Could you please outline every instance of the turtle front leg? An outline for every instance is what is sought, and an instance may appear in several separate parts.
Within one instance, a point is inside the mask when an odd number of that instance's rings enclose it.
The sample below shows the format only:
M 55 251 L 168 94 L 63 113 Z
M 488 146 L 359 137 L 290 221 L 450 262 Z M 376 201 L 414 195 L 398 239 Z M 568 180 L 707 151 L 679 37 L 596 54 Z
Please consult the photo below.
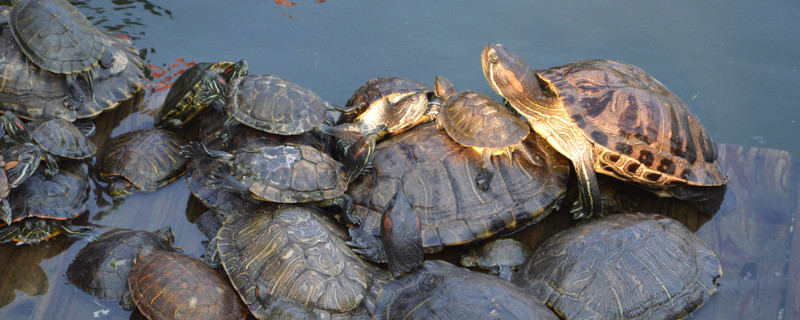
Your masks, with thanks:
M 100 236 L 100 232 L 96 228 L 89 226 L 80 226 L 68 224 L 60 227 L 64 234 L 70 237 L 77 237 L 89 241 L 93 241 Z
M 352 248 L 355 253 L 359 254 L 363 258 L 378 263 L 385 263 L 387 259 L 385 250 L 381 241 L 380 238 L 368 232 L 356 227 L 351 227 L 348 231 L 352 241 L 347 241 L 346 244 Z
M 571 159 L 577 175 L 579 196 L 578 202 L 570 211 L 573 215 L 574 219 L 588 218 L 602 211 L 602 199 L 594 169 L 594 155 L 590 149 L 579 156 L 582 156 L 577 159 Z
M 205 247 L 205 251 L 202 256 L 201 259 L 203 262 L 212 268 L 216 269 L 221 266 L 221 260 L 217 250 L 218 239 L 215 237 L 210 239 L 207 243 Z
M 1 200 L 0 201 L 0 221 L 6 224 L 7 225 L 11 225 L 13 218 L 11 209 L 7 199 L 3 199 Z
M 241 123 L 232 117 L 228 117 L 224 123 L 224 126 L 225 132 L 222 136 L 222 142 L 227 145 L 233 138 L 235 133 L 236 127 Z
M 484 191 L 488 191 L 490 187 L 492 180 L 494 176 L 494 169 L 493 165 L 491 161 L 492 151 L 488 149 L 484 149 L 481 153 L 482 163 L 481 167 L 478 172 L 475 178 L 476 185 L 480 190 Z
M 76 74 L 67 74 L 65 77 L 68 90 L 67 95 L 64 99 L 64 105 L 69 109 L 74 111 L 79 109 L 83 105 L 86 100 L 86 96 L 83 92 L 78 83 Z
M 511 281 L 514 274 L 514 273 L 513 269 L 509 266 L 500 266 L 495 270 L 491 273 L 495 273 L 501 278 L 508 281 Z
M 347 225 L 354 225 L 356 226 L 361 225 L 362 221 L 359 217 L 354 215 L 353 211 L 354 201 L 352 197 L 346 194 L 343 194 L 335 198 L 321 201 L 316 204 L 323 207 L 330 206 L 336 206 L 340 208 L 342 213 L 342 222 Z
M 45 161 L 46 167 L 44 172 L 47 177 L 52 179 L 59 171 L 58 167 L 57 162 L 54 156 L 46 152 L 43 154 Z

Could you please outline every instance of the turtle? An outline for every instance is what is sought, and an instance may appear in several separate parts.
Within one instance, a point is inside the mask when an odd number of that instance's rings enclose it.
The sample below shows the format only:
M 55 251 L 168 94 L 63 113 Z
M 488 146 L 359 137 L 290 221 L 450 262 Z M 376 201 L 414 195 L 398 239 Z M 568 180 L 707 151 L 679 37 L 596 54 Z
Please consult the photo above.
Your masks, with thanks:
M 230 83 L 234 78 L 247 75 L 249 71 L 246 60 L 241 60 L 237 62 L 229 62 L 225 61 L 213 63 L 204 62 L 195 64 L 180 75 L 173 83 L 168 93 L 163 106 L 156 117 L 155 126 L 159 128 L 178 128 L 185 125 L 204 111 L 210 99 L 214 99 L 213 93 L 219 90 L 203 90 L 215 86 Z
M 85 237 L 90 238 L 94 236 L 92 227 L 73 225 L 70 221 L 84 213 L 89 201 L 91 189 L 87 164 L 80 162 L 64 163 L 60 172 L 52 178 L 48 178 L 39 170 L 23 183 L 10 191 L 8 199 L 13 215 L 13 222 L 9 224 L 4 223 L 0 224 L 0 243 L 13 242 L 20 244 L 35 244 L 46 240 L 63 233 L 69 236 Z
M 171 131 L 163 129 L 141 129 L 122 134 L 112 139 L 107 143 L 99 160 L 98 170 L 101 178 L 108 181 L 108 194 L 115 197 L 124 196 L 135 190 L 141 192 L 150 192 L 165 185 L 178 178 L 186 171 L 187 160 L 180 153 L 181 147 L 187 144 L 188 140 Z
M 532 253 L 530 246 L 523 242 L 510 238 L 501 238 L 488 242 L 479 248 L 471 250 L 461 255 L 460 264 L 465 267 L 477 267 L 488 270 L 492 274 L 496 274 L 501 278 L 510 281 L 514 271 L 522 265 Z
M 491 156 L 498 154 L 505 154 L 511 158 L 512 151 L 518 149 L 533 163 L 537 161 L 534 157 L 526 153 L 521 143 L 529 134 L 531 128 L 527 124 L 502 105 L 486 95 L 469 90 L 458 92 L 449 80 L 437 75 L 435 82 L 435 93 L 441 103 L 434 102 L 429 113 L 435 115 L 436 123 L 446 131 L 451 138 L 460 144 L 474 149 L 481 154 L 481 169 L 476 178 L 476 186 L 485 192 L 488 188 L 495 173 L 491 169 Z
M 73 6 L 67 0 L 14 0 L 7 21 L 1 27 L 10 29 L 17 43 L 30 62 L 42 69 L 57 74 L 63 74 L 69 92 L 63 102 L 66 107 L 72 110 L 77 110 L 84 104 L 86 97 L 77 80 L 77 75 L 81 74 L 89 86 L 89 92 L 93 95 L 93 79 L 92 68 L 99 64 L 109 68 L 113 62 L 113 55 L 105 49 L 102 33 Z
M 5 112 L 0 118 L 0 122 L 10 137 L 20 143 L 31 142 L 40 149 L 47 167 L 45 172 L 50 178 L 58 172 L 57 158 L 76 159 L 80 160 L 93 157 L 96 151 L 96 146 L 75 124 L 63 119 L 56 119 L 24 123 L 11 112 Z M 90 130 L 95 130 L 93 125 L 86 128 Z
M 544 139 L 532 133 L 522 142 L 524 148 L 539 160 L 540 165 L 529 162 L 524 156 L 494 158 L 493 163 L 498 172 L 498 176 L 486 192 L 478 191 L 473 179 L 478 172 L 474 163 L 480 160 L 475 152 L 464 148 L 450 138 L 444 130 L 438 129 L 434 123 L 427 123 L 383 141 L 376 147 L 372 168 L 365 174 L 351 183 L 346 193 L 354 199 L 353 214 L 361 223 L 358 227 L 350 229 L 353 246 L 369 260 L 380 262 L 382 246 L 373 238 L 381 234 L 382 212 L 391 198 L 400 190 L 410 200 L 420 219 L 423 248 L 428 253 L 440 250 L 445 246 L 462 245 L 521 228 L 539 221 L 560 207 L 565 196 L 569 174 L 569 166 L 567 160 L 548 145 Z
M 0 89 L 0 109 L 15 112 L 19 117 L 29 120 L 45 120 L 60 118 L 70 121 L 95 116 L 101 112 L 117 106 L 119 102 L 127 99 L 142 88 L 145 80 L 142 62 L 137 51 L 132 45 L 130 40 L 124 37 L 101 31 L 101 36 L 107 51 L 114 59 L 110 66 L 97 65 L 92 68 L 94 99 L 86 99 L 77 111 L 64 106 L 64 99 L 69 99 L 70 89 L 62 79 L 63 75 L 57 74 L 44 70 L 29 62 L 26 56 L 10 32 L 0 33 L 0 57 L 4 62 L 0 67 L 0 78 L 4 84 Z M 0 20 L 8 17 L 7 7 L 0 7 Z
M 434 318 L 449 319 L 558 319 L 560 318 L 534 297 L 508 282 L 493 276 L 471 271 L 440 260 L 428 260 L 419 268 L 383 286 L 375 304 L 374 319 L 430 319 Z
M 115 229 L 104 233 L 80 250 L 66 272 L 66 276 L 69 282 L 84 291 L 104 300 L 121 300 L 124 293 L 128 291 L 128 276 L 136 255 L 141 251 L 152 252 L 156 250 L 173 251 L 174 236 L 169 226 L 152 232 L 124 229 Z
M 679 319 L 685 317 L 698 308 L 717 290 L 722 272 L 719 260 L 705 242 L 694 234 L 678 221 L 656 214 L 621 213 L 595 219 L 560 232 L 543 242 L 514 276 L 513 282 L 534 295 L 566 319 Z
M 217 248 L 224 268 L 242 299 L 256 318 L 265 320 L 275 311 L 269 302 L 283 299 L 293 301 L 295 305 L 309 309 L 323 318 L 347 315 L 365 317 L 364 300 L 378 280 L 386 277 L 381 271 L 369 265 L 356 255 L 345 243 L 347 236 L 341 226 L 325 214 L 309 207 L 293 205 L 284 205 L 272 210 L 260 210 L 256 212 L 235 214 L 227 219 L 217 234 Z
M 130 292 L 130 297 L 143 315 L 152 320 L 179 319 L 244 319 L 247 314 L 247 309 L 231 286 L 227 279 L 218 272 L 197 259 L 184 254 L 172 251 L 157 250 L 136 260 L 127 279 Z
M 542 70 L 533 70 L 519 57 L 511 53 L 501 44 L 487 44 L 482 53 L 481 60 L 485 76 L 493 90 L 508 100 L 513 107 L 527 119 L 534 131 L 546 137 L 549 143 L 572 162 L 579 180 L 580 204 L 572 209 L 575 218 L 588 217 L 603 210 L 596 179 L 596 172 L 613 176 L 645 187 L 662 196 L 673 196 L 698 203 L 705 212 L 713 214 L 720 205 L 703 208 L 706 201 L 720 198 L 724 195 L 727 176 L 719 160 L 717 147 L 706 130 L 681 99 L 669 91 L 664 85 L 641 69 L 630 64 L 608 60 L 584 60 Z

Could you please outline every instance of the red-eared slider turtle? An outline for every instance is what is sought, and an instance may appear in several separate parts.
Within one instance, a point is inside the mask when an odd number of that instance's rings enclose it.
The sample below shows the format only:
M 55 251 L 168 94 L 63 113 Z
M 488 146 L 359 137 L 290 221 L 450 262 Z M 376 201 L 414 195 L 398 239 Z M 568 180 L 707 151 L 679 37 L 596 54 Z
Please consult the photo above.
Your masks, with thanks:
M 244 59 L 236 62 L 199 63 L 189 68 L 176 79 L 167 95 L 163 106 L 156 118 L 155 126 L 160 128 L 171 127 L 181 127 L 191 121 L 194 117 L 203 112 L 211 100 L 224 98 L 224 94 L 220 96 L 214 96 L 218 92 L 224 92 L 224 86 L 235 78 L 249 74 L 248 64 Z
M 89 85 L 90 93 L 93 92 L 93 81 L 92 68 L 100 62 L 104 66 L 109 67 L 113 61 L 113 56 L 106 50 L 101 32 L 90 22 L 73 6 L 67 0 L 15 0 L 9 15 L 7 28 L 10 29 L 21 49 L 26 55 L 29 61 L 42 69 L 65 76 L 68 89 L 68 94 L 63 103 L 72 110 L 76 110 L 83 104 L 86 97 L 77 80 L 77 75 L 81 74 Z
M 525 117 L 536 132 L 545 137 L 552 146 L 572 161 L 579 180 L 580 204 L 572 210 L 576 217 L 590 216 L 602 209 L 595 171 L 633 182 L 666 196 L 673 195 L 686 200 L 701 202 L 723 196 L 727 177 L 718 158 L 716 144 L 685 103 L 658 81 L 640 69 L 630 64 L 605 60 L 585 60 L 543 70 L 533 70 L 519 57 L 511 53 L 501 45 L 489 45 L 482 51 L 482 65 L 487 80 L 496 92 L 506 98 L 517 111 Z M 703 208 L 712 215 L 718 208 L 719 200 L 715 208 Z
M 434 103 L 431 112 L 436 118 L 437 125 L 444 128 L 450 137 L 460 144 L 474 149 L 480 153 L 482 161 L 481 170 L 476 177 L 476 186 L 482 190 L 487 190 L 494 175 L 491 163 L 491 156 L 497 154 L 505 154 L 510 157 L 513 150 L 518 149 L 527 156 L 529 161 L 536 163 L 534 157 L 525 153 L 526 149 L 521 147 L 521 142 L 528 136 L 530 129 L 528 125 L 505 107 L 486 95 L 470 91 L 457 92 L 452 83 L 444 77 L 437 76 L 435 85 L 437 97 L 444 103 Z
M 132 299 L 141 313 L 151 320 L 194 319 L 244 319 L 247 313 L 246 308 L 226 279 L 216 271 L 197 259 L 181 253 L 169 251 L 155 251 L 145 256 L 134 264 L 127 279 Z
M 104 300 L 120 300 L 124 293 L 128 291 L 128 276 L 136 256 L 140 251 L 150 253 L 157 250 L 174 250 L 171 246 L 174 241 L 174 237 L 169 227 L 153 232 L 117 229 L 104 233 L 97 239 L 87 245 L 79 251 L 74 260 L 69 266 L 66 273 L 68 281 L 84 291 Z
M 679 222 L 659 215 L 617 214 L 598 219 L 561 232 L 545 241 L 526 262 L 514 276 L 513 282 L 532 293 L 566 319 L 679 319 L 687 316 L 706 301 L 717 289 L 718 281 L 722 274 L 719 260 L 705 243 Z
M 496 277 L 472 271 L 438 260 L 428 260 L 418 269 L 383 286 L 377 299 L 373 319 L 537 319 L 559 319 L 556 315 L 534 297 L 509 282 Z
M 72 162 L 63 164 L 61 171 L 52 178 L 48 178 L 41 172 L 37 172 L 19 186 L 11 190 L 8 199 L 13 215 L 13 223 L 8 226 L 4 223 L 0 224 L 0 243 L 11 242 L 35 244 L 62 233 L 69 235 L 86 235 L 94 228 L 72 225 L 70 221 L 83 213 L 88 204 L 91 188 L 88 173 L 88 166 L 84 163 Z
M 187 161 L 180 153 L 182 146 L 187 144 L 188 140 L 171 131 L 160 129 L 144 129 L 125 133 L 110 140 L 104 148 L 104 152 L 99 161 L 98 169 L 102 178 L 108 180 L 108 193 L 112 196 L 124 196 L 132 191 L 149 192 L 166 185 L 185 173 Z
M 467 267 L 479 267 L 487 270 L 492 274 L 496 274 L 500 277 L 506 280 L 511 280 L 514 270 L 518 269 L 527 259 L 531 255 L 532 251 L 528 245 L 515 239 L 504 238 L 491 241 L 477 249 L 474 249 L 462 255 L 460 261 L 461 265 Z
M 359 258 L 345 243 L 347 236 L 338 224 L 324 214 L 305 207 L 295 206 L 282 206 L 276 210 L 234 215 L 227 220 L 217 234 L 219 255 L 225 269 L 243 300 L 255 317 L 261 319 L 267 319 L 273 311 L 271 305 L 263 305 L 258 296 L 266 293 L 274 299 L 287 299 L 313 310 L 320 316 L 329 320 L 331 316 L 364 315 L 363 300 L 370 290 L 378 271 Z M 266 290 L 256 289 L 261 281 Z
M 565 194 L 569 173 L 568 161 L 549 146 L 544 139 L 532 133 L 521 144 L 534 156 L 539 158 L 541 165 L 530 163 L 525 156 L 501 157 L 491 159 L 498 173 L 487 192 L 477 190 L 474 178 L 478 173 L 475 165 L 480 159 L 474 151 L 464 148 L 450 138 L 444 130 L 437 129 L 435 124 L 429 122 L 382 142 L 376 149 L 372 169 L 351 184 L 347 192 L 354 200 L 354 216 L 363 222 L 358 229 L 351 230 L 355 242 L 364 242 L 356 246 L 370 253 L 368 258 L 375 259 L 371 254 L 380 249 L 369 243 L 368 236 L 379 236 L 382 222 L 381 214 L 389 200 L 399 191 L 403 192 L 419 215 L 423 245 L 428 252 L 440 249 L 444 246 L 459 245 L 490 237 L 496 234 L 511 231 L 539 221 L 560 206 Z
M 94 156 L 96 149 L 94 144 L 76 125 L 63 119 L 56 119 L 24 123 L 11 112 L 5 112 L 0 118 L 0 122 L 10 137 L 20 143 L 30 142 L 41 149 L 47 166 L 45 173 L 52 178 L 58 171 L 57 158 L 76 159 L 86 159 Z

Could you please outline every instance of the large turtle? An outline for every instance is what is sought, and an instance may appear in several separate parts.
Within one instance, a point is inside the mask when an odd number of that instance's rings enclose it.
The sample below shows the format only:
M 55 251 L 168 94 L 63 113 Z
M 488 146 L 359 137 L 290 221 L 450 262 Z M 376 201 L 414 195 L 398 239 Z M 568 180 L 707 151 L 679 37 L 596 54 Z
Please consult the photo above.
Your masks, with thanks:
M 580 204 L 573 209 L 574 217 L 587 217 L 602 210 L 595 171 L 632 182 L 665 196 L 673 196 L 695 202 L 709 214 L 715 213 L 722 201 L 707 201 L 720 199 L 724 194 L 727 177 L 719 161 L 716 144 L 685 103 L 654 78 L 633 65 L 607 60 L 585 60 L 543 70 L 533 70 L 519 57 L 511 53 L 501 45 L 488 44 L 482 52 L 482 65 L 487 80 L 496 92 L 506 98 L 517 111 L 525 117 L 536 132 L 545 137 L 552 146 L 572 161 L 579 180 Z
M 383 286 L 375 304 L 374 319 L 528 319 L 559 319 L 556 315 L 534 297 L 509 282 L 496 277 L 472 271 L 438 260 L 428 260 L 418 269 Z
M 128 278 L 131 267 L 138 253 L 143 252 L 149 253 L 158 250 L 174 250 L 171 246 L 174 241 L 174 237 L 169 227 L 152 232 L 123 229 L 116 229 L 103 234 L 80 250 L 66 272 L 68 281 L 84 291 L 94 295 L 103 300 L 120 300 L 124 293 L 128 291 Z
M 142 129 L 121 134 L 107 143 L 99 160 L 98 170 L 101 178 L 108 180 L 108 193 L 112 196 L 125 196 L 132 191 L 149 192 L 166 185 L 181 176 L 186 170 L 187 161 L 180 153 L 181 147 L 187 144 L 188 140 L 171 131 L 160 129 Z
M 699 307 L 717 290 L 719 279 L 722 275 L 719 260 L 705 243 L 678 221 L 658 215 L 628 214 L 615 214 L 568 229 L 559 233 L 542 243 L 514 276 L 513 282 L 534 295 L 566 319 L 682 319 Z

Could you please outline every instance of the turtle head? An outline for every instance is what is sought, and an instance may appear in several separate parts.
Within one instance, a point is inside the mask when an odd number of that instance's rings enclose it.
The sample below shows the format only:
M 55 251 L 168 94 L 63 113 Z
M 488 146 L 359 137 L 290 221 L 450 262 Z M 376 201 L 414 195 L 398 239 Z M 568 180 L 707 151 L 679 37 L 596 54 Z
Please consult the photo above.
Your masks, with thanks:
M 16 141 L 21 142 L 32 142 L 32 139 L 29 134 L 25 129 L 24 123 L 12 112 L 6 111 L 0 118 L 0 122 L 2 125 L 3 130 L 7 136 Z
M 374 157 L 374 151 L 379 132 L 386 130 L 386 126 L 381 124 L 372 132 L 364 133 L 367 135 L 363 135 L 353 132 L 344 132 L 337 136 L 338 140 L 336 146 L 336 153 L 338 154 L 344 170 L 348 178 L 348 183 L 354 181 L 365 169 L 369 167 Z
M 220 74 L 222 76 L 226 83 L 230 83 L 234 79 L 241 76 L 245 76 L 249 74 L 249 69 L 246 60 L 243 59 L 239 61 L 224 69 Z
M 209 70 L 205 71 L 197 90 L 196 103 L 198 110 L 196 114 L 200 112 L 206 105 L 210 105 L 216 109 L 222 110 L 224 106 L 224 103 L 228 88 L 228 84 L 223 77 Z
M 544 100 L 548 99 L 543 95 L 542 88 L 542 84 L 546 82 L 540 78 L 528 65 L 524 60 L 508 51 L 502 44 L 487 44 L 481 54 L 481 62 L 485 77 L 494 91 L 513 103 L 525 99 L 532 99 L 538 104 L 545 104 L 547 101 L 535 101 L 539 99 Z
M 380 233 L 387 259 L 388 267 L 393 277 L 397 277 L 414 269 L 422 263 L 424 257 L 421 230 L 421 223 L 419 215 L 415 208 L 409 199 L 405 197 L 404 193 L 400 190 L 393 197 L 386 206 L 381 218 Z
M 435 79 L 435 83 L 434 88 L 436 96 L 443 101 L 447 101 L 449 97 L 457 92 L 453 84 L 446 77 L 436 75 Z
M 117 177 L 110 180 L 107 189 L 108 194 L 113 197 L 124 197 L 131 193 L 136 187 L 129 181 L 121 177 Z
M 380 138 L 386 133 L 396 134 L 428 120 L 428 93 L 424 91 L 418 91 L 406 94 L 401 98 L 394 102 L 386 112 L 386 115 L 382 123 L 386 124 L 386 128 L 378 132 Z M 370 124 L 375 130 L 380 129 L 375 126 L 381 123 Z
M 164 227 L 153 232 L 159 239 L 164 241 L 170 245 L 174 244 L 174 235 L 172 232 L 170 227 Z
M 4 169 L 7 176 L 9 186 L 13 188 L 16 187 L 29 178 L 37 169 L 41 161 L 42 156 L 41 149 L 30 143 L 22 143 L 24 144 L 19 144 L 3 151 L 3 157 L 5 161 Z

